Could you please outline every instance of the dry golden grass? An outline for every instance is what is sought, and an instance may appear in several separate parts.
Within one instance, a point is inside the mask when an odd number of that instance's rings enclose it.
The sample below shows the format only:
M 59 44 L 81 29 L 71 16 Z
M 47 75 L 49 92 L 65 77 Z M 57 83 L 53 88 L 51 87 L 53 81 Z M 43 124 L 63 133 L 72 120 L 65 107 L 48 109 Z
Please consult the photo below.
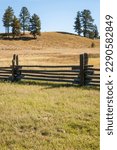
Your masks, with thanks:
M 81 37 L 74 35 L 60 33 L 50 32 L 44 32 L 46 33 L 42 33 L 41 37 L 37 38 L 37 40 L 26 40 L 28 41 L 22 40 L 0 40 L 0 66 L 3 65 L 10 65 L 11 63 L 12 55 L 14 54 L 18 54 L 20 58 L 20 63 L 27 64 L 78 64 L 79 62 L 79 54 L 86 52 L 86 53 L 93 54 L 99 54 L 99 44 L 100 44 L 99 40 L 92 40 L 87 38 Z M 91 48 L 92 41 L 95 45 L 95 47 L 93 48 Z M 98 60 L 99 62 L 99 57 Z
M 2 83 L 0 81 L 0 112 L 1 110 L 0 117 L 0 150 L 99 150 L 99 89 L 87 87 L 83 88 L 76 87 L 65 85 L 49 83 L 38 82 L 34 82 L 30 83 L 22 82 L 20 84 Z
M 99 44 L 100 44 L 99 40 L 93 40 L 75 35 L 61 33 L 53 32 L 43 32 L 41 36 L 36 39 L 38 40 L 13 40 L 9 41 L 5 40 L 1 40 L 0 45 L 0 49 L 4 49 L 5 48 L 9 50 L 12 49 L 26 49 L 35 50 L 33 49 L 37 50 L 45 48 L 70 48 L 74 49 L 81 48 L 90 48 L 93 41 L 94 43 L 96 48 L 99 48 Z M 25 35 L 29 37 L 31 36 L 29 35 Z M 8 46 L 9 44 L 9 48 Z

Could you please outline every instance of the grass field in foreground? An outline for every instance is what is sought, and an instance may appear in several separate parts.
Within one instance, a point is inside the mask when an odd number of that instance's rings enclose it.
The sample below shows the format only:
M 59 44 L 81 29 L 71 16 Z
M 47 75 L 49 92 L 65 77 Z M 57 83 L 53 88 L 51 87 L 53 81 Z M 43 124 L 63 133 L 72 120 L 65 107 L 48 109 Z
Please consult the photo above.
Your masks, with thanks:
M 76 87 L 64 85 L 40 82 L 41 83 L 35 83 L 30 82 L 30 84 L 25 82 L 17 83 L 6 83 L 0 82 L 0 150 L 99 150 L 99 88 L 83 87 Z

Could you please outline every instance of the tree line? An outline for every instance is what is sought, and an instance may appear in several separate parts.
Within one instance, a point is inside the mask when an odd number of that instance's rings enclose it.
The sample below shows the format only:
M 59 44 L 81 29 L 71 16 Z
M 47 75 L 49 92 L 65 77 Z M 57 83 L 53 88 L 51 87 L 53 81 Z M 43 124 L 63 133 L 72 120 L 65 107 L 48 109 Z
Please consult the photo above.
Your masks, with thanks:
M 41 31 L 41 23 L 40 18 L 37 14 L 33 14 L 31 17 L 30 14 L 27 8 L 26 7 L 22 7 L 21 12 L 20 10 L 19 18 L 17 18 L 14 14 L 13 8 L 9 6 L 8 6 L 7 10 L 6 8 L 4 15 L 3 16 L 2 22 L 3 20 L 3 25 L 5 28 L 5 35 L 10 36 L 10 27 L 11 29 L 13 38 L 15 38 L 15 36 L 17 36 L 21 35 L 21 32 L 22 30 L 24 35 L 26 31 L 30 31 L 30 32 L 34 37 L 35 39 L 36 37 L 36 36 L 41 34 L 40 29 Z
M 82 34 L 84 37 L 93 38 L 99 38 L 99 36 L 98 29 L 96 24 L 94 24 L 94 20 L 91 15 L 91 11 L 86 9 L 84 9 L 84 10 L 80 12 L 80 11 L 77 12 L 77 16 L 76 16 L 74 24 L 74 27 L 75 33 L 76 31 L 79 36 Z
M 22 7 L 20 12 L 19 14 L 19 18 L 17 18 L 14 14 L 13 8 L 9 6 L 7 6 L 9 7 L 5 10 L 2 21 L 3 21 L 3 25 L 5 28 L 5 33 L 4 35 L 9 37 L 10 35 L 14 38 L 21 35 L 22 32 L 25 35 L 26 30 L 27 31 L 31 33 L 35 39 L 38 36 L 36 35 L 41 35 L 41 23 L 40 18 L 37 14 L 33 14 L 31 17 L 29 10 L 28 11 L 27 7 Z M 86 9 L 82 10 L 84 11 L 79 11 L 78 10 L 77 15 L 75 19 L 74 26 L 75 33 L 76 31 L 79 36 L 83 35 L 84 37 L 93 38 L 99 38 L 98 28 L 97 27 L 95 23 L 94 25 L 94 20 L 91 15 L 91 11 Z M 12 32 L 13 33 L 10 33 L 10 28 Z

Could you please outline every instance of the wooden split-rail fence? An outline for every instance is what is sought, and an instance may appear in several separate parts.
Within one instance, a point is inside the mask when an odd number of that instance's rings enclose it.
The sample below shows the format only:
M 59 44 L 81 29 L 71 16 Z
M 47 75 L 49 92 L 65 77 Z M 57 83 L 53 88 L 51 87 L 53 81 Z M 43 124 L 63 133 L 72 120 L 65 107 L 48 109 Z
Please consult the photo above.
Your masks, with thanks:
M 88 65 L 88 54 L 86 53 L 80 55 L 80 64 L 78 65 L 58 65 L 54 66 L 46 65 L 48 66 L 40 65 L 19 65 L 19 60 L 18 55 L 13 54 L 12 65 L 9 67 L 0 67 L 0 80 L 5 80 L 15 82 L 22 80 L 35 80 L 44 81 L 59 82 L 63 82 L 81 85 L 82 86 L 87 85 L 96 86 L 100 86 L 100 69 L 98 68 L 94 68 L 93 65 Z

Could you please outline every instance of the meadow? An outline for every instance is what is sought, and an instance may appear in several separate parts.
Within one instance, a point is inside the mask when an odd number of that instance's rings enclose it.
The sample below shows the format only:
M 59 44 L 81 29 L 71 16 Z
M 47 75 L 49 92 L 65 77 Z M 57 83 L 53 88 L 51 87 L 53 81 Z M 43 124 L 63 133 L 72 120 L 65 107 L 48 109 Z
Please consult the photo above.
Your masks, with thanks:
M 99 122 L 100 120 L 100 106 L 99 97 L 100 91 L 98 87 L 80 87 L 76 85 L 55 83 L 47 82 L 20 81 L 19 83 L 13 83 L 0 81 L 0 86 L 0 149 L 3 150 L 99 150 L 100 128 Z M 11 63 L 12 56 L 14 53 L 19 55 L 20 60 L 20 64 L 49 64 L 75 64 L 79 64 L 79 54 L 85 52 L 92 54 L 99 55 L 99 41 L 95 41 L 76 36 L 57 33 L 43 33 L 39 39 L 30 41 L 0 40 L 0 66 L 9 66 Z M 90 58 L 89 64 L 93 64 L 99 67 L 99 56 L 94 58 Z M 94 48 L 90 47 L 92 42 L 96 43 Z

